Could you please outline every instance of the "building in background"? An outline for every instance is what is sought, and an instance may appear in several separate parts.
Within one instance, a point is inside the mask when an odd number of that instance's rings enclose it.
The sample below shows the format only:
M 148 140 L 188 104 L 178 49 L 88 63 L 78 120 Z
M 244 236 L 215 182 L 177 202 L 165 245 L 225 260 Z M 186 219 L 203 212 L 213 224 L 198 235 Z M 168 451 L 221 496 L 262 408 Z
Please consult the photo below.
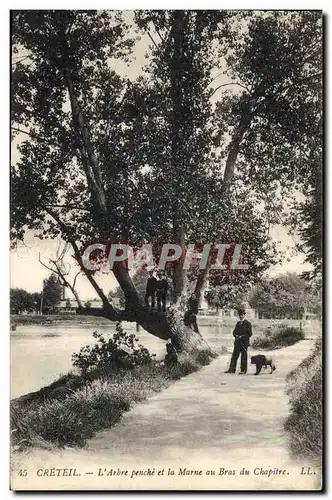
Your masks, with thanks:
M 55 307 L 57 314 L 76 314 L 76 309 L 79 307 L 75 299 L 66 298 L 66 288 L 62 286 L 61 295 L 61 299 L 59 303 Z M 85 307 L 102 308 L 103 306 L 101 299 L 97 298 L 93 298 L 91 299 L 83 300 L 81 304 Z M 112 298 L 112 305 L 117 308 L 120 308 L 120 304 L 118 298 Z

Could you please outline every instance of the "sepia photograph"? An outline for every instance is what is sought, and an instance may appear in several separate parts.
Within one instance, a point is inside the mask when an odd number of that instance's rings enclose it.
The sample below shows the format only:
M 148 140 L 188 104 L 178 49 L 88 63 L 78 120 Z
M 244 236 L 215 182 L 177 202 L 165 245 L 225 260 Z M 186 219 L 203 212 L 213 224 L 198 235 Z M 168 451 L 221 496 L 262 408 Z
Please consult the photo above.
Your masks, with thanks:
M 16 491 L 322 491 L 325 478 L 323 467 L 323 238 L 324 174 L 323 156 L 324 18 L 322 10 L 45 10 L 10 10 L 10 458 L 10 489 Z

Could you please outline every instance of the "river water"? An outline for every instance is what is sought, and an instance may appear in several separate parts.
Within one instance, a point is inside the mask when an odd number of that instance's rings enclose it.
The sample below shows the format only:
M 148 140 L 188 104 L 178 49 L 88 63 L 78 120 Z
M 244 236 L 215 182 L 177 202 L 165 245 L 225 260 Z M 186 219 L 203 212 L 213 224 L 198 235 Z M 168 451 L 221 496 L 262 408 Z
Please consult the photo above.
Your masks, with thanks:
M 89 324 L 73 324 L 68 322 L 54 325 L 18 325 L 16 331 L 11 332 L 11 397 L 14 398 L 32 391 L 35 391 L 57 379 L 60 374 L 65 374 L 72 369 L 71 357 L 74 352 L 78 352 L 82 346 L 95 343 L 92 333 L 96 330 L 104 334 L 113 334 L 115 330 L 115 324 L 94 326 Z M 201 326 L 198 320 L 201 333 L 211 347 L 220 352 L 222 345 L 230 350 L 233 342 L 231 333 L 234 327 L 217 325 L 213 326 Z M 142 330 L 136 334 L 135 323 L 123 323 L 124 330 L 130 333 L 135 333 L 144 347 L 148 348 L 151 353 L 155 353 L 159 359 L 165 355 L 165 341 L 157 338 Z

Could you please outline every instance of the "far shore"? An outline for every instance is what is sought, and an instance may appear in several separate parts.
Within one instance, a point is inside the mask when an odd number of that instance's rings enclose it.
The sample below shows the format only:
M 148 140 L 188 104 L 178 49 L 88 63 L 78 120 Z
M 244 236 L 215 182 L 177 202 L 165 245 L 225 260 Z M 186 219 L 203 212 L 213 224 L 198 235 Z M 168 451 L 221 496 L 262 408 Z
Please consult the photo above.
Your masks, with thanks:
M 83 316 L 75 314 L 56 314 L 52 315 L 11 315 L 10 320 L 11 327 L 21 326 L 38 325 L 53 325 L 69 323 L 70 324 L 81 325 L 91 325 L 95 326 L 110 325 L 111 321 L 106 318 L 91 316 Z M 216 314 L 208 314 L 200 313 L 198 316 L 198 324 L 202 326 L 214 326 L 218 325 L 225 326 L 233 326 L 239 318 L 235 317 L 220 316 Z M 265 327 L 269 326 L 273 323 L 280 323 L 298 326 L 302 323 L 302 326 L 315 323 L 319 323 L 318 321 L 310 322 L 298 319 L 261 319 L 248 317 L 253 326 Z

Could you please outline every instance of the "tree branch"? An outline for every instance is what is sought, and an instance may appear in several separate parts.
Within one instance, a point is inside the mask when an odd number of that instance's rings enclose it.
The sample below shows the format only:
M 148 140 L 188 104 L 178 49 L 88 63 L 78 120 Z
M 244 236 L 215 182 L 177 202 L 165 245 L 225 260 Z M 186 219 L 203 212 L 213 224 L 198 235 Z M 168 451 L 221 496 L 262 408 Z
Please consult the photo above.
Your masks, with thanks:
M 215 93 L 216 91 L 223 87 L 235 85 L 235 86 L 239 86 L 241 87 L 249 93 L 250 93 L 250 90 L 245 86 L 239 83 L 235 82 L 233 83 L 228 83 L 220 85 L 214 89 L 212 95 L 211 93 L 211 98 Z
M 147 31 L 147 33 L 150 39 L 153 43 L 158 50 L 158 46 L 151 35 L 149 31 Z
M 78 305 L 78 307 L 82 307 L 82 303 L 81 302 L 78 294 L 76 290 L 75 289 L 76 280 L 81 271 L 75 276 L 74 283 L 72 286 L 69 281 L 65 278 L 65 274 L 60 268 L 58 264 L 55 260 L 49 259 L 49 260 L 52 264 L 55 267 L 50 267 L 45 264 L 41 259 L 40 256 L 40 252 L 38 257 L 39 261 L 45 268 L 58 275 L 62 283 L 61 284 L 66 287 L 69 288 L 75 298 L 76 301 Z M 62 260 L 61 256 L 58 260 Z
M 83 263 L 81 254 L 74 238 L 73 237 L 71 232 L 67 226 L 63 222 L 60 218 L 57 213 L 50 209 L 45 207 L 46 212 L 58 223 L 61 229 L 66 235 L 74 251 L 75 258 L 79 265 L 81 270 L 82 270 L 97 293 L 101 299 L 106 310 L 108 310 L 108 308 L 113 309 L 104 293 L 94 279 L 91 272 L 87 269 L 85 267 Z
M 32 56 L 32 54 L 27 54 L 29 55 L 19 56 L 16 58 L 13 57 L 12 59 L 13 61 L 12 66 L 17 65 L 15 64 L 21 63 L 28 58 L 31 58 Z
M 76 205 L 68 205 L 52 204 L 47 205 L 49 204 L 45 205 L 47 207 L 59 208 L 70 209 L 80 210 L 90 212 L 90 209 L 86 209 L 78 206 Z
M 155 22 L 154 21 L 152 17 L 151 20 L 151 21 L 154 27 L 155 32 L 157 33 L 161 41 L 164 42 L 164 40 L 161 35 L 157 27 L 156 26 Z
M 11 129 L 29 136 L 35 139 L 41 140 L 43 142 L 49 143 L 48 141 L 42 138 L 38 135 L 34 133 L 29 132 L 21 129 L 17 127 L 11 126 Z

